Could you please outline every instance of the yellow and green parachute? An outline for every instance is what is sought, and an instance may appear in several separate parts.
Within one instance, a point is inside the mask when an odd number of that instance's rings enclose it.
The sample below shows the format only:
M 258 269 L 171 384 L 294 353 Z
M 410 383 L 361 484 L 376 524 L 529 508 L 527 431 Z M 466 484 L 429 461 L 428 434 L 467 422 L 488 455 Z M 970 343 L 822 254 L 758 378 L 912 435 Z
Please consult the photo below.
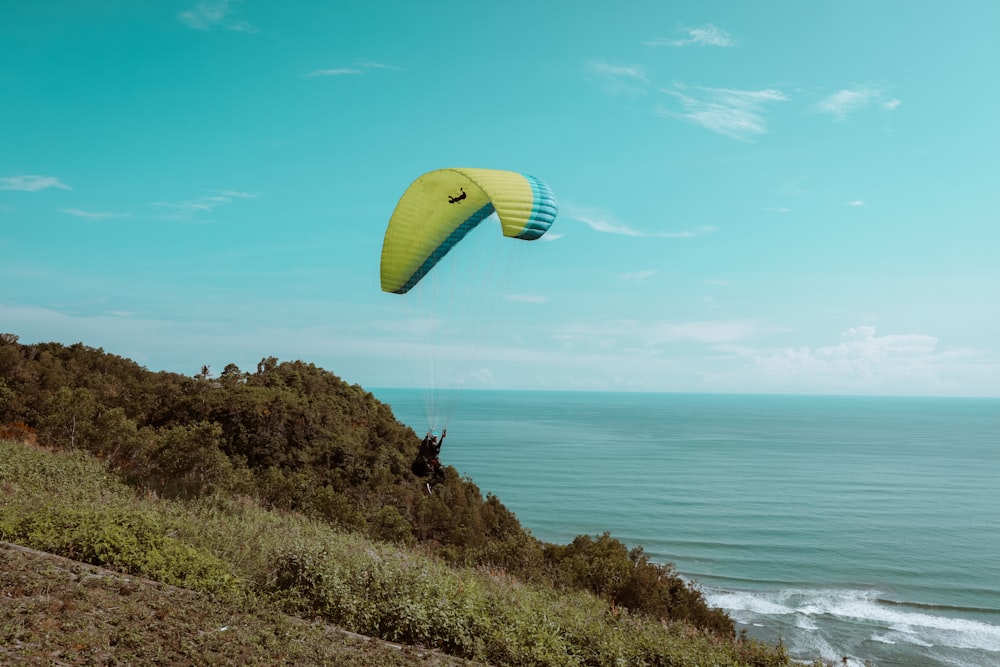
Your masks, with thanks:
M 428 172 L 416 179 L 403 194 L 390 219 L 385 235 L 381 257 L 381 289 L 386 292 L 404 294 L 412 288 L 457 244 L 474 228 L 495 212 L 505 237 L 527 240 L 539 239 L 549 228 L 557 215 L 556 199 L 548 186 L 537 178 L 516 172 L 475 168 L 449 168 Z

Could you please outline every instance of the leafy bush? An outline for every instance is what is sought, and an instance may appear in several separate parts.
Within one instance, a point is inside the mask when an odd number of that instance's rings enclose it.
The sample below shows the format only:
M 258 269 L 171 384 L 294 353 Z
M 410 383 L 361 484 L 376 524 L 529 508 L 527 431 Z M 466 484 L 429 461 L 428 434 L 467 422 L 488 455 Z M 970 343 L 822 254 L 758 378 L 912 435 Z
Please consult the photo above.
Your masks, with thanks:
M 218 592 L 233 588 L 236 582 L 227 564 L 209 553 L 200 551 L 169 536 L 167 528 L 154 516 L 126 508 L 75 509 L 48 507 L 44 511 L 27 513 L 15 512 L 5 513 L 0 529 L 3 539 L 16 542 L 76 560 L 150 578 L 169 584 L 205 591 Z
M 165 521 L 153 512 L 135 507 L 131 492 L 107 474 L 88 457 L 81 454 L 46 455 L 9 442 L 0 441 L 0 486 L 5 492 L 0 504 L 0 539 L 15 542 L 84 562 L 152 578 L 162 582 L 202 590 L 219 591 L 232 588 L 236 580 L 227 564 L 206 550 L 198 549 L 171 536 L 180 528 Z
M 670 565 L 653 564 L 640 546 L 630 550 L 622 543 L 606 532 L 595 539 L 585 535 L 578 536 L 569 545 L 545 545 L 544 555 L 560 583 L 566 587 L 591 591 L 611 603 L 655 617 L 686 621 L 697 627 L 726 636 L 734 636 L 734 623 L 722 610 L 709 608 L 699 590 L 683 581 Z

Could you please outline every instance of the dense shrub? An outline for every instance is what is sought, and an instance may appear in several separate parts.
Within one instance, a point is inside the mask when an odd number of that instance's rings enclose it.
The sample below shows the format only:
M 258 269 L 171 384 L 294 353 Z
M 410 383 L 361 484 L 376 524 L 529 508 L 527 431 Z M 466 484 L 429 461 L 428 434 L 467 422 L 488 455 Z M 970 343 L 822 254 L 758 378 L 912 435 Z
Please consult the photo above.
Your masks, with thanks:
M 687 621 L 695 626 L 728 636 L 734 634 L 734 622 L 720 609 L 708 609 L 700 592 L 685 582 L 674 570 L 672 566 L 651 563 L 641 547 L 630 549 L 606 532 L 595 539 L 585 535 L 578 536 L 568 546 L 546 545 L 544 551 L 546 560 L 557 574 L 558 580 L 563 586 L 591 591 L 613 604 L 656 617 Z
M 0 505 L 0 539 L 15 542 L 84 562 L 154 578 L 165 583 L 212 591 L 224 590 L 233 586 L 236 580 L 228 565 L 207 550 L 198 549 L 172 536 L 178 527 L 168 523 L 154 513 L 135 507 L 130 493 L 84 456 L 43 457 L 8 442 L 0 441 L 0 487 L 4 492 Z

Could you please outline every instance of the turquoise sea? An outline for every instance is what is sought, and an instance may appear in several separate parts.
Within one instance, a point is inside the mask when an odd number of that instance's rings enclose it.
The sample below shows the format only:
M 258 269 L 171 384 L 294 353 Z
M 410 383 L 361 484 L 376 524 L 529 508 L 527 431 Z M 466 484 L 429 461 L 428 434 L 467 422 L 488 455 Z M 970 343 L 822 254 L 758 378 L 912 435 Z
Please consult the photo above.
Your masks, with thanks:
M 846 661 L 851 665 L 918 667 L 950 665 L 1000 667 L 1000 399 L 975 399 L 468 391 L 460 397 L 441 458 L 501 500 L 538 539 L 565 544 L 579 534 L 610 533 L 630 546 L 641 545 L 654 561 L 673 563 L 682 575 L 699 583 L 711 604 L 724 608 L 752 636 L 784 643 L 795 657 Z M 420 391 L 395 389 L 372 392 L 421 435 L 428 427 Z

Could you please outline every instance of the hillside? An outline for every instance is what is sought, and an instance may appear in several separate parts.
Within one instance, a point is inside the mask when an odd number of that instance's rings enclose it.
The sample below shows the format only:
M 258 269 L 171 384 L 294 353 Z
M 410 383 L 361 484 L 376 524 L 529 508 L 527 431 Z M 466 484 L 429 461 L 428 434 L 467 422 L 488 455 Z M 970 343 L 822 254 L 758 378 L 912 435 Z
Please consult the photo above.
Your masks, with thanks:
M 6 443 L 0 521 L 0 538 L 206 594 L 262 601 L 280 612 L 329 621 L 353 631 L 400 642 L 441 648 L 450 654 L 500 664 L 611 664 L 608 645 L 583 651 L 602 658 L 577 657 L 582 645 L 610 641 L 614 651 L 644 651 L 636 664 L 699 664 L 666 658 L 667 646 L 685 635 L 718 664 L 786 665 L 784 651 L 736 638 L 723 611 L 708 608 L 698 590 L 684 583 L 669 566 L 651 564 L 640 548 L 630 550 L 609 535 L 581 536 L 566 546 L 544 544 L 532 537 L 496 497 L 483 498 L 477 487 L 449 468 L 444 483 L 429 497 L 409 469 L 419 439 L 368 392 L 310 364 L 263 359 L 253 374 L 229 365 L 218 378 L 150 372 L 128 360 L 81 345 L 22 345 L 10 334 L 0 336 L 0 435 Z
M 437 666 L 477 664 L 432 651 L 371 639 L 318 620 L 307 621 L 264 606 L 251 608 L 132 575 L 128 575 L 0 541 L 0 663 L 7 665 L 51 664 L 288 665 L 319 664 L 335 666 Z

